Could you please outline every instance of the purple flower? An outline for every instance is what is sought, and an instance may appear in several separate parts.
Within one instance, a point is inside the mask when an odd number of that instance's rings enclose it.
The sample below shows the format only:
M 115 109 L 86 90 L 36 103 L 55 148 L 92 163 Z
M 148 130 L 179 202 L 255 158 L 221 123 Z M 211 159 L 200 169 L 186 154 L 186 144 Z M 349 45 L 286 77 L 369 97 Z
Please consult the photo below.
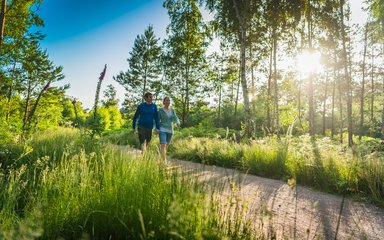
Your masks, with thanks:
M 106 63 L 104 69 L 100 74 L 99 80 L 102 81 L 104 78 L 106 71 L 107 65 Z

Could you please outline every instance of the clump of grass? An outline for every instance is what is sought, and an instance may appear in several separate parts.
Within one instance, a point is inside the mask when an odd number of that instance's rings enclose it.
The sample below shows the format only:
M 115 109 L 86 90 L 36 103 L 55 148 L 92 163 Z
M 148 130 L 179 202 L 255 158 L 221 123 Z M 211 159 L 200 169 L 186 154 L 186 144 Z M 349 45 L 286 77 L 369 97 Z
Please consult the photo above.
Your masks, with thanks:
M 203 147 L 202 146 L 200 139 L 191 137 L 188 137 L 184 139 L 173 140 L 172 144 L 170 146 L 169 151 L 172 155 L 174 157 L 180 159 L 201 163 L 202 161 L 202 157 L 204 157 L 205 156 L 201 154 L 205 151 L 199 150 Z
M 206 164 L 210 165 L 214 165 L 222 167 L 241 168 L 242 163 L 241 160 L 244 154 L 244 147 L 237 143 L 224 140 L 204 138 L 190 138 L 185 139 L 180 139 L 176 141 L 171 145 L 170 150 L 172 156 L 180 159 L 184 159 Z
M 268 177 L 276 179 L 281 179 L 287 176 L 288 172 L 286 165 L 287 159 L 287 150 L 285 145 L 283 144 L 279 146 L 272 144 L 265 145 L 259 144 L 252 144 L 251 146 L 247 147 L 247 151 L 244 151 L 243 164 L 243 169 L 247 169 L 249 173 L 254 174 L 265 177 Z

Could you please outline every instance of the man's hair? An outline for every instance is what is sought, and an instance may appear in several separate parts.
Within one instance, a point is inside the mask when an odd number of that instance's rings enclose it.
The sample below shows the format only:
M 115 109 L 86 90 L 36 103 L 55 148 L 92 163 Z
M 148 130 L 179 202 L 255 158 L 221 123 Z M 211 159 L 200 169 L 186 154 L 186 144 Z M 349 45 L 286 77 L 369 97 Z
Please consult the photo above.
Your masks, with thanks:
M 144 99 L 149 98 L 147 97 L 152 96 L 152 93 L 148 92 L 147 91 L 144 95 Z

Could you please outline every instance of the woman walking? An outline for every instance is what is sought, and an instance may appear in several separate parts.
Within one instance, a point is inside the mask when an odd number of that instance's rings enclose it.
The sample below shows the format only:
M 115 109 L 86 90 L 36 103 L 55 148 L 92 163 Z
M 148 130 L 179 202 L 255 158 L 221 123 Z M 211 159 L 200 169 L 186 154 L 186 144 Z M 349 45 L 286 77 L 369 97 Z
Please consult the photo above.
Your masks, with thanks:
M 163 100 L 163 107 L 159 109 L 159 113 L 160 131 L 159 135 L 161 155 L 164 160 L 166 160 L 166 154 L 173 135 L 173 123 L 180 124 L 179 120 L 173 108 L 170 107 L 170 99 L 167 95 Z

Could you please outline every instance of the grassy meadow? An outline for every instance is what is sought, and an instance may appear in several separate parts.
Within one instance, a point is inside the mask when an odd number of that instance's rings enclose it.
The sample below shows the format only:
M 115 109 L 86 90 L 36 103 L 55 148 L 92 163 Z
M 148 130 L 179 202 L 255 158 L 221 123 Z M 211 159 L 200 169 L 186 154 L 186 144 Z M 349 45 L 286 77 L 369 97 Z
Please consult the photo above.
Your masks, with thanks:
M 188 128 L 175 133 L 175 136 L 169 150 L 171 156 L 177 159 L 182 159 L 205 164 L 238 169 L 244 172 L 268 178 L 279 179 L 291 183 L 312 187 L 318 190 L 352 197 L 358 200 L 368 201 L 380 206 L 384 206 L 384 147 L 380 139 L 365 137 L 360 141 L 356 138 L 354 148 L 349 148 L 346 143 L 342 144 L 337 140 L 326 137 L 319 137 L 312 140 L 308 135 L 296 136 L 287 136 L 279 140 L 273 137 L 244 142 L 239 141 L 234 133 L 224 129 L 210 130 L 195 128 Z M 125 139 L 134 139 L 132 132 L 125 132 Z M 113 141 L 116 134 L 109 134 L 108 138 Z M 138 145 L 135 141 L 131 141 L 132 146 Z M 155 139 L 153 146 L 157 144 Z
M 384 207 L 384 147 L 379 139 L 365 138 L 352 148 L 348 148 L 346 144 L 342 144 L 327 137 L 312 139 L 308 136 L 288 137 L 278 140 L 274 138 L 266 138 L 245 143 L 239 143 L 230 138 L 224 138 L 218 134 L 216 138 L 208 137 L 195 137 L 191 135 L 187 137 L 177 137 L 170 148 L 171 154 L 176 158 L 212 165 L 233 168 L 252 174 L 264 177 L 283 180 L 293 184 L 297 183 L 327 192 L 350 196 L 362 200 L 367 200 Z
M 256 216 L 248 216 L 246 206 L 242 206 L 241 200 L 233 196 L 234 201 L 229 205 L 222 205 L 213 192 L 217 190 L 199 182 L 185 173 L 171 169 L 159 159 L 158 140 L 155 135 L 146 154 L 140 155 L 128 151 L 126 145 L 138 147 L 137 137 L 130 131 L 116 131 L 108 133 L 98 139 L 93 139 L 78 130 L 67 128 L 58 128 L 35 134 L 27 141 L 6 142 L 0 146 L 1 167 L 0 172 L 0 239 L 242 239 L 267 238 L 263 233 L 252 228 L 250 224 Z M 384 206 L 384 159 L 381 143 L 373 139 L 365 139 L 351 149 L 328 138 L 321 138 L 314 140 L 306 136 L 279 139 L 267 138 L 245 143 L 238 142 L 225 131 L 212 132 L 205 136 L 197 129 L 177 132 L 169 150 L 172 157 L 206 164 L 238 169 L 247 173 L 286 181 L 290 184 L 299 184 L 308 186 L 324 191 L 345 195 L 372 202 L 380 206 Z
M 177 171 L 169 171 L 163 162 L 158 161 L 158 154 L 153 150 L 142 156 L 136 156 L 128 151 L 123 151 L 117 145 L 113 145 L 102 139 L 96 140 L 89 139 L 73 129 L 56 129 L 34 135 L 29 141 L 23 144 L 17 143 L 2 145 L 0 150 L 2 165 L 0 176 L 0 206 L 0 239 L 168 239 L 248 239 L 254 237 L 246 226 L 242 217 L 234 219 L 222 207 L 204 185 L 200 185 L 196 181 Z

